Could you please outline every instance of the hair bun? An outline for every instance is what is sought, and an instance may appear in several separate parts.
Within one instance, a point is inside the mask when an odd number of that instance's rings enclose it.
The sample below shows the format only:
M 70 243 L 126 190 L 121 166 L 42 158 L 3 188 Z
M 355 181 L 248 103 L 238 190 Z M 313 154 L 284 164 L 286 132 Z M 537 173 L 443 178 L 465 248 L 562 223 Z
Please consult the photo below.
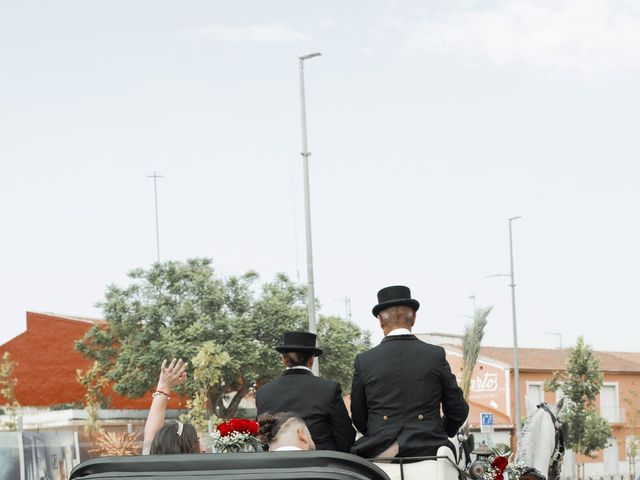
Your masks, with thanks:
M 269 413 L 265 413 L 261 415 L 257 419 L 259 426 L 259 435 L 264 438 L 264 440 L 268 442 L 270 439 L 273 428 L 274 423 L 277 419 Z

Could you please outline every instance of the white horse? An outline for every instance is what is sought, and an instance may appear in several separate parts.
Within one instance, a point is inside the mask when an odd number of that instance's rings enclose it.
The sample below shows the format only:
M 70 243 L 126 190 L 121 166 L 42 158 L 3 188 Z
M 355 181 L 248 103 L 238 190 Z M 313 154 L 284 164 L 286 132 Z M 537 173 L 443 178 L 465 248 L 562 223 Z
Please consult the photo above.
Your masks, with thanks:
M 532 405 L 527 398 L 527 408 L 528 416 L 517 447 L 515 461 L 536 470 L 525 473 L 524 478 L 544 478 L 548 480 L 557 480 L 560 475 L 560 467 L 564 450 L 564 441 L 560 422 L 558 420 L 558 415 L 562 408 L 563 400 L 561 399 L 558 405 L 554 406 L 543 403 L 539 405 Z

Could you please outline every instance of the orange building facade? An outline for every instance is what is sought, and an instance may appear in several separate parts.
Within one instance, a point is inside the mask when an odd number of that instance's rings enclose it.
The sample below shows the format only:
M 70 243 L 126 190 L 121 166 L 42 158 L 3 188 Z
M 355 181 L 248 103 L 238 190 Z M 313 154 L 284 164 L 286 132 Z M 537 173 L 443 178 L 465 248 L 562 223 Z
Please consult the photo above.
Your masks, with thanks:
M 611 423 L 612 434 L 607 448 L 597 453 L 595 458 L 578 458 L 569 450 L 565 456 L 564 471 L 569 477 L 576 463 L 585 464 L 585 475 L 638 473 L 640 469 L 633 466 L 640 463 L 640 458 L 629 458 L 629 448 L 632 440 L 640 434 L 640 426 L 631 421 L 640 414 L 640 353 L 614 352 L 593 352 L 599 361 L 604 378 L 604 383 L 595 405 L 601 415 Z M 500 347 L 482 347 L 478 361 L 473 372 L 471 386 L 469 423 L 478 441 L 485 440 L 488 444 L 505 443 L 515 446 L 514 422 L 515 412 L 515 386 L 513 370 L 513 349 Z M 547 349 L 519 348 L 519 378 L 521 401 L 521 416 L 527 416 L 527 403 L 533 407 L 543 401 L 554 405 L 559 400 L 561 393 L 544 391 L 544 383 L 552 378 L 554 372 L 565 371 L 570 350 L 566 349 Z M 453 371 L 460 380 L 462 369 L 462 354 L 461 337 L 442 334 L 417 335 L 424 341 L 441 344 L 445 349 Z M 495 432 L 491 434 L 480 434 L 480 413 L 494 413 Z

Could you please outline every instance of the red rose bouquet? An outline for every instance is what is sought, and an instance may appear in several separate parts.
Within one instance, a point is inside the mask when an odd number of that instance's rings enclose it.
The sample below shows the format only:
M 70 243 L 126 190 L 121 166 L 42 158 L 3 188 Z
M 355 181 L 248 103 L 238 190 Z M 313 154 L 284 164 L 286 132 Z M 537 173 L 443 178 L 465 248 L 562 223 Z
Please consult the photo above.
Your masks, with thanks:
M 219 424 L 211 435 L 211 442 L 216 452 L 223 453 L 248 452 L 262 450 L 262 445 L 258 437 L 258 433 L 259 427 L 256 421 L 245 419 L 234 418 L 226 422 Z
M 524 465 L 515 464 L 515 462 L 509 462 L 512 455 L 510 447 L 504 444 L 497 444 L 492 450 L 492 454 L 488 459 L 489 462 L 485 470 L 481 476 L 481 480 L 505 480 L 505 476 L 508 479 L 519 479 L 524 469 Z

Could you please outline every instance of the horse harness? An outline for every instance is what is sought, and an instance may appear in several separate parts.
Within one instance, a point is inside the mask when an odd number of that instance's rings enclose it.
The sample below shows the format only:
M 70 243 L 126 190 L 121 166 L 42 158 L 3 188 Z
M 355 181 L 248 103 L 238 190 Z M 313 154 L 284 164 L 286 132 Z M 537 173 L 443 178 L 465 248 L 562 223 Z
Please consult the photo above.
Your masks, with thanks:
M 547 480 L 555 480 L 560 478 L 562 461 L 565 451 L 564 435 L 563 433 L 562 424 L 548 407 L 546 403 L 542 402 L 536 408 L 541 408 L 549 414 L 553 422 L 555 431 L 555 444 L 549 465 Z

